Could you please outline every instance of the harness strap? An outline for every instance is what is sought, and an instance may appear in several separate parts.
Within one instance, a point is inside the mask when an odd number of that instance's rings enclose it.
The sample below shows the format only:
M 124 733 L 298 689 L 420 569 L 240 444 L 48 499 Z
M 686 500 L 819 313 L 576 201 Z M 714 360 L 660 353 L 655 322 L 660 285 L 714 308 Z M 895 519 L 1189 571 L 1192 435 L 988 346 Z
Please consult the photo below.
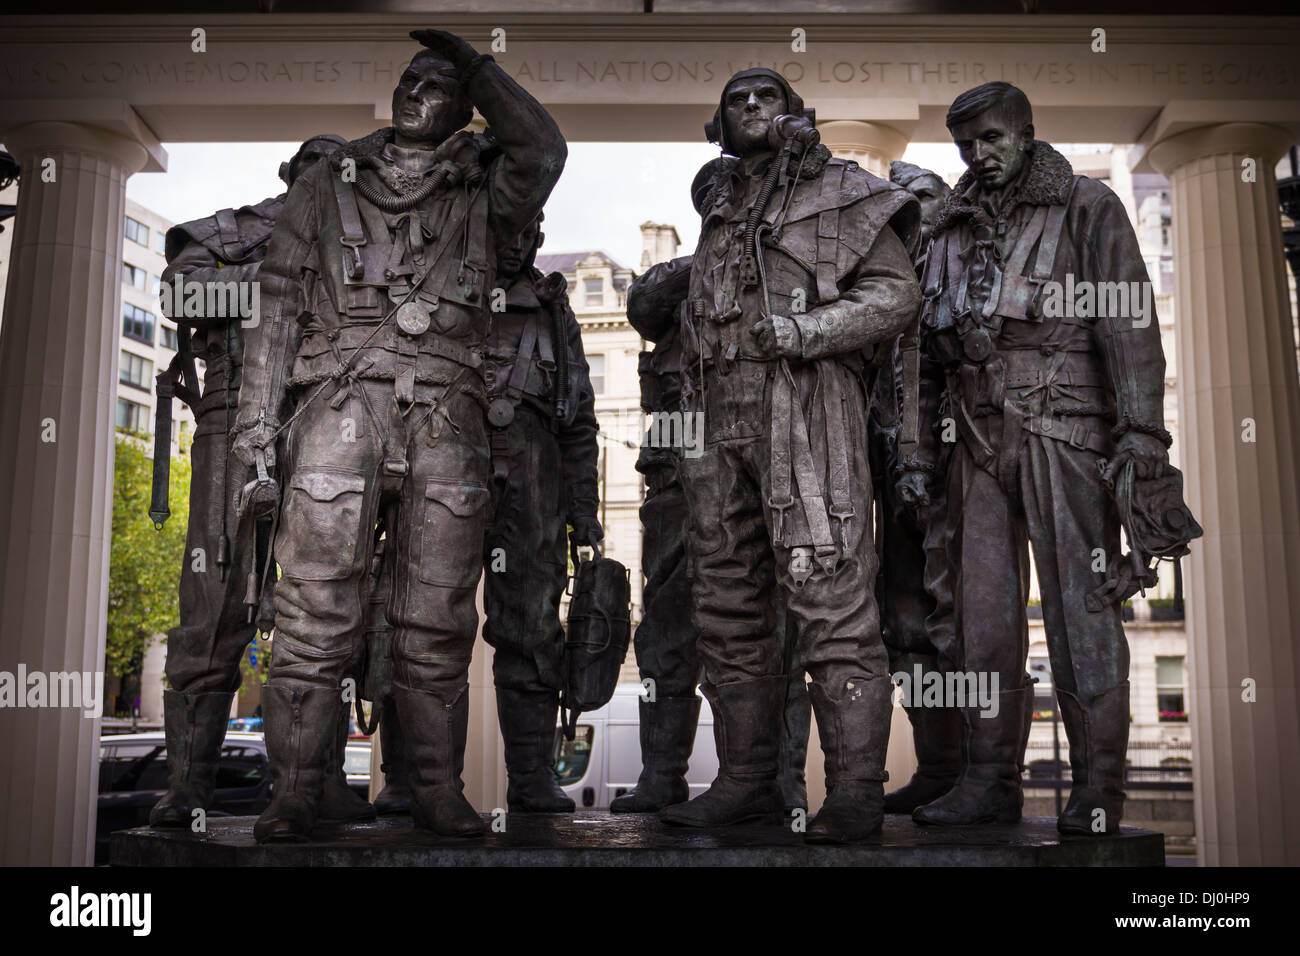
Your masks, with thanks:
M 1078 176 L 1073 177 L 1064 204 L 1050 206 L 1048 210 L 1042 236 L 1032 275 L 1036 279 L 1046 280 L 1051 276 L 1065 218 Z
M 793 545 L 789 572 L 797 587 L 801 587 L 812 574 L 812 558 L 828 574 L 834 573 L 838 558 L 838 550 L 833 539 L 823 490 L 815 468 L 806 420 L 802 410 L 799 394 L 787 361 L 781 359 L 772 390 L 771 473 L 772 491 L 768 504 L 776 513 L 775 540 L 783 546 L 791 547 L 789 530 L 784 525 L 785 510 L 793 506 L 792 481 L 798 487 L 799 501 L 807 523 L 812 543 L 812 555 L 806 554 L 806 545 Z
M 358 279 L 364 276 L 364 265 L 359 248 L 367 242 L 355 193 L 351 184 L 343 181 L 341 176 L 331 176 L 340 218 L 341 231 L 340 242 L 346 249 L 350 249 L 352 254 L 350 259 L 345 253 L 343 261 L 345 278 Z
M 836 207 L 821 212 L 818 217 L 817 244 L 817 259 L 815 274 L 819 305 L 833 302 L 839 298 L 837 269 L 840 209 Z M 820 190 L 823 196 L 839 193 L 846 166 L 836 164 L 827 167 Z
M 848 525 L 856 514 L 850 495 L 850 471 L 845 432 L 845 409 L 842 392 L 841 374 L 837 366 L 818 365 L 822 388 L 828 459 L 828 473 L 831 504 L 830 515 L 838 520 L 842 555 L 847 556 L 849 550 L 848 539 Z
M 217 211 L 214 217 L 218 226 L 219 240 L 223 250 L 223 256 L 228 262 L 241 258 L 241 246 L 238 228 L 233 209 L 228 208 Z
M 528 372 L 538 340 L 537 316 L 533 313 L 525 322 L 518 350 L 515 357 L 511 375 L 507 385 L 507 395 L 512 404 L 517 406 L 522 397 L 527 380 Z

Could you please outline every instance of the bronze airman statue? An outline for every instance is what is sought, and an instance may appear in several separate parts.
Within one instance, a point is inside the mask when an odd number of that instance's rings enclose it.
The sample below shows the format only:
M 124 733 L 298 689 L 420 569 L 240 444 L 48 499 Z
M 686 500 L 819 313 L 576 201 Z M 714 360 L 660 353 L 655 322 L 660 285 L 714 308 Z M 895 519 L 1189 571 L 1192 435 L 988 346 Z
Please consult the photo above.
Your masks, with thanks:
M 264 700 L 275 797 L 254 828 L 258 841 L 306 840 L 318 816 L 327 734 L 341 705 L 340 683 L 363 624 L 363 583 L 381 510 L 395 558 L 386 618 L 392 627 L 392 694 L 403 736 L 412 815 L 417 825 L 448 836 L 481 834 L 483 822 L 461 792 L 468 717 L 467 675 L 477 624 L 475 597 L 489 507 L 490 455 L 483 353 L 498 255 L 537 216 L 563 168 L 567 147 L 546 111 L 487 56 L 452 34 L 426 29 L 411 35 L 425 46 L 404 70 L 393 96 L 393 125 L 349 144 L 300 179 L 289 195 L 261 273 L 264 314 L 249 343 L 239 407 L 237 452 L 267 473 L 251 507 L 266 507 L 278 475 L 285 485 L 275 549 L 282 575 L 276 591 L 276 638 Z M 491 136 L 465 131 L 474 107 L 488 120 Z M 274 440 L 286 435 L 284 462 L 275 461 Z M 280 419 L 286 397 L 294 410 Z

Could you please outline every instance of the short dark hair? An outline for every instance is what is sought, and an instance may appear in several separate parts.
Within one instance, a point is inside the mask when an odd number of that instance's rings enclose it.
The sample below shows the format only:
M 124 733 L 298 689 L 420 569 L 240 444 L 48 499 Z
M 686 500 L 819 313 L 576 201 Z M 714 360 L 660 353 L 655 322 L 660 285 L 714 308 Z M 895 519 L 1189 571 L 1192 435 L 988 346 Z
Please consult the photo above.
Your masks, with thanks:
M 992 81 L 966 91 L 959 95 L 953 102 L 946 115 L 946 126 L 950 129 L 955 125 L 966 121 L 1000 105 L 1006 104 L 1018 115 L 1023 117 L 1023 125 L 1032 124 L 1032 110 L 1028 99 L 1022 90 L 1005 81 Z

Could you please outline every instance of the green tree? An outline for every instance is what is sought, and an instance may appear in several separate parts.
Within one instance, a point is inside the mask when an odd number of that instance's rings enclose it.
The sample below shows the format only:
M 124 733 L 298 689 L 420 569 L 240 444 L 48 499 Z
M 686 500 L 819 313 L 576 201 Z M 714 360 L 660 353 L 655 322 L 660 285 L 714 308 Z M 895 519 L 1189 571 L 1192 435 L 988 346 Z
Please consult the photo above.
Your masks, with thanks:
M 116 437 L 106 652 L 106 670 L 123 678 L 138 671 L 144 650 L 153 634 L 164 632 L 179 621 L 178 585 L 185 547 L 191 470 L 186 437 L 182 429 L 182 455 L 172 458 L 169 503 L 171 513 L 162 530 L 156 530 L 148 515 L 152 483 L 152 463 L 141 436 L 118 433 Z

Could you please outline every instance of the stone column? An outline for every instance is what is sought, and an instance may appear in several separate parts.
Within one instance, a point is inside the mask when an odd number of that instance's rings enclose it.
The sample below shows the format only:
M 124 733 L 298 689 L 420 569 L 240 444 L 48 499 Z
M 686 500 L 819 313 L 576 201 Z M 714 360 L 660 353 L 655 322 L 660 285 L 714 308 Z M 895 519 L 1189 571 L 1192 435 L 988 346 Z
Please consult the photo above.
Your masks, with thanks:
M 857 120 L 832 120 L 819 123 L 817 127 L 823 143 L 836 158 L 851 159 L 870 172 L 887 180 L 891 161 L 900 159 L 908 144 L 908 137 L 892 127 L 873 122 Z M 886 793 L 905 784 L 916 770 L 917 761 L 910 723 L 903 708 L 894 706 L 887 749 L 886 770 L 890 778 L 885 787 Z M 811 727 L 806 773 L 810 813 L 816 812 L 825 798 L 824 756 L 820 748 L 818 732 L 814 715 Z
M 890 162 L 901 158 L 908 144 L 908 137 L 892 127 L 872 122 L 859 120 L 832 120 L 816 124 L 822 143 L 838 158 L 853 160 L 873 174 L 888 180 Z
M 1287 130 L 1267 124 L 1239 122 L 1193 128 L 1157 142 L 1149 151 L 1150 163 L 1170 179 L 1178 317 L 1176 329 L 1180 426 L 1188 504 L 1206 531 L 1185 560 L 1198 854 L 1201 865 L 1294 865 L 1300 862 L 1300 829 L 1295 812 L 1300 798 L 1300 711 L 1297 707 L 1297 645 L 1300 635 L 1300 399 L 1273 168 L 1292 139 Z M 1254 159 L 1254 182 L 1242 182 L 1244 159 Z
M 39 122 L 5 130 L 2 140 L 23 166 L 0 345 L 0 671 L 101 673 L 104 667 L 109 547 L 112 501 L 117 350 L 120 332 L 123 219 L 126 179 L 146 164 L 147 151 L 140 143 L 96 127 L 60 122 Z M 81 707 L 0 710 L 0 864 L 87 865 L 93 860 L 100 716 L 85 717 Z M 44 169 L 52 169 L 53 181 L 43 181 Z

